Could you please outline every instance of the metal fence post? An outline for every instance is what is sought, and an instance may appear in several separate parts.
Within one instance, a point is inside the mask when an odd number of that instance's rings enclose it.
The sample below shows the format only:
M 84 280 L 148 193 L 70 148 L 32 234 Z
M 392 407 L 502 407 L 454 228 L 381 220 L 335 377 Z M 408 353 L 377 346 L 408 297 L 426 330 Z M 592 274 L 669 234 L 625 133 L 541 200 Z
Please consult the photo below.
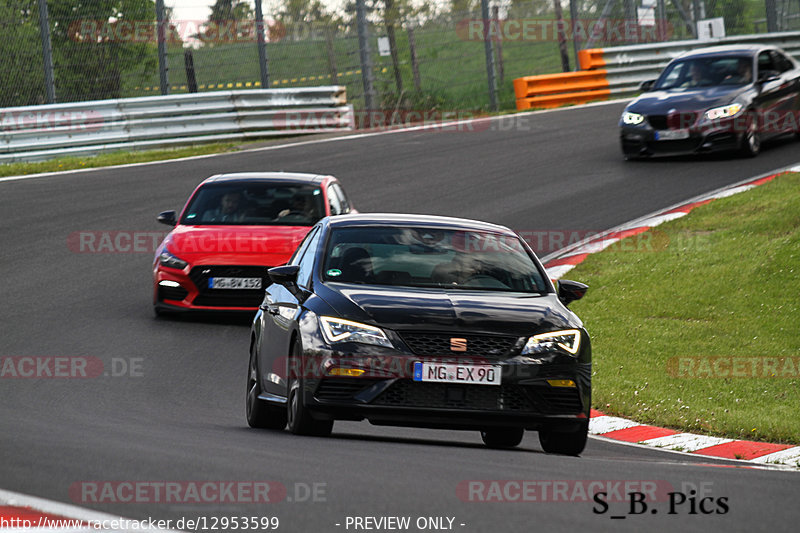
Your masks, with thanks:
M 486 63 L 490 108 L 493 112 L 498 110 L 497 90 L 495 74 L 494 57 L 492 42 L 492 38 L 490 34 L 490 29 L 492 25 L 490 18 L 488 0 L 481 0 L 481 16 L 483 20 L 483 27 L 484 43 Z
M 579 32 L 576 31 L 580 22 L 578 19 L 578 9 L 576 0 L 570 0 L 569 2 L 571 23 L 571 28 L 573 36 L 573 44 L 575 71 L 580 70 L 579 56 L 578 53 L 580 49 L 580 39 Z
M 164 0 L 156 0 L 157 37 L 157 42 L 159 65 L 160 91 L 162 95 L 169 95 L 168 70 L 166 44 L 167 36 L 165 19 L 164 14 Z
M 52 49 L 49 25 L 49 21 L 48 10 L 46 0 L 38 0 L 39 13 L 40 33 L 42 45 L 45 81 L 46 101 L 49 104 L 55 103 L 56 99 L 53 68 Z
M 261 87 L 265 89 L 269 88 L 269 74 L 268 59 L 266 47 L 266 40 L 265 36 L 262 6 L 262 0 L 255 0 L 257 39 L 257 43 L 261 82 Z
M 368 22 L 366 18 L 366 11 L 365 0 L 356 0 L 356 8 L 358 36 L 362 77 L 364 92 L 365 107 L 368 112 L 376 110 L 376 97 L 374 89 L 374 83 L 372 57 L 370 52 L 369 39 Z M 371 120 L 368 119 L 368 126 L 371 126 Z
M 767 25 L 767 32 L 775 32 L 779 31 L 777 15 L 777 4 L 776 0 L 765 0 L 766 19 Z

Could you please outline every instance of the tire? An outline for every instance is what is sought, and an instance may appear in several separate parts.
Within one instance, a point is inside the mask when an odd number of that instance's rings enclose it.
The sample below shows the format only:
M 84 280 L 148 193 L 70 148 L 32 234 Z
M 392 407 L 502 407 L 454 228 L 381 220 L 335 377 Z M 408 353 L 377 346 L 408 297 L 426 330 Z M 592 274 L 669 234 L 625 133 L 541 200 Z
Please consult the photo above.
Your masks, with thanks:
M 523 438 L 524 432 L 523 428 L 494 428 L 481 431 L 481 436 L 484 443 L 487 447 L 499 449 L 516 447 L 520 444 Z
M 312 417 L 311 413 L 305 406 L 302 392 L 303 380 L 302 376 L 290 376 L 289 380 L 287 409 L 286 413 L 289 431 L 294 434 L 298 435 L 315 436 L 328 436 L 332 431 L 334 420 L 317 420 Z M 299 343 L 295 343 L 291 352 L 294 356 L 299 357 L 301 351 L 299 347 Z
M 249 426 L 253 428 L 258 428 L 283 430 L 287 423 L 287 414 L 286 409 L 282 406 L 273 405 L 269 402 L 258 398 L 261 393 L 257 360 L 254 347 L 251 348 L 250 359 L 248 367 L 248 372 L 246 396 L 246 418 Z
M 740 143 L 740 152 L 743 157 L 755 157 L 759 154 L 761 147 L 761 141 L 760 136 L 757 130 L 757 119 L 753 118 L 749 122 L 747 131 L 742 136 Z
M 546 453 L 576 456 L 580 455 L 584 449 L 587 441 L 588 433 L 588 422 L 575 430 L 568 432 L 559 432 L 543 430 L 539 430 L 539 438 L 541 446 Z

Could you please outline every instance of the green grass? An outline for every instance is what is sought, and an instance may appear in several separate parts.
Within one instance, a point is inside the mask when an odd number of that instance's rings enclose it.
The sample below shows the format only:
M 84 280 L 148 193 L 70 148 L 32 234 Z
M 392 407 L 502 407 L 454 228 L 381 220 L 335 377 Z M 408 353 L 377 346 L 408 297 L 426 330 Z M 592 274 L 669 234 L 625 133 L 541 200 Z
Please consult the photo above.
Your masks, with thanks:
M 792 358 L 800 364 L 800 298 L 797 286 L 800 266 L 800 174 L 786 174 L 759 188 L 699 207 L 685 217 L 659 226 L 631 245 L 615 246 L 589 257 L 567 276 L 590 284 L 588 296 L 571 307 L 584 320 L 592 338 L 594 357 L 593 405 L 608 414 L 631 417 L 641 422 L 719 436 L 800 444 L 800 417 L 796 416 L 800 398 L 800 368 L 794 366 L 781 377 L 709 377 L 708 367 L 697 366 L 692 378 L 675 369 L 676 357 Z
M 231 143 L 217 143 L 173 149 L 140 151 L 131 152 L 127 151 L 116 152 L 94 156 L 61 158 L 40 162 L 0 164 L 0 177 L 70 170 L 77 169 L 101 167 L 171 159 L 216 153 L 235 151 L 242 145 Z

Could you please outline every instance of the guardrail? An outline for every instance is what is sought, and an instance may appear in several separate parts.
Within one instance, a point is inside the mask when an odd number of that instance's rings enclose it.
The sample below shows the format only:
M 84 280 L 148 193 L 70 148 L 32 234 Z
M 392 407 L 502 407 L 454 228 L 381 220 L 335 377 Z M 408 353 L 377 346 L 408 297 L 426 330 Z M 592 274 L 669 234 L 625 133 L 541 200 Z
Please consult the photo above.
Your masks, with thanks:
M 580 71 L 567 73 L 525 77 L 514 80 L 518 110 L 534 107 L 546 108 L 569 104 L 578 104 L 596 100 L 604 100 L 611 96 L 619 97 L 635 93 L 642 81 L 656 78 L 671 60 L 688 51 L 704 47 L 727 44 L 762 44 L 778 46 L 800 61 L 800 32 L 785 32 L 781 33 L 735 36 L 707 41 L 693 40 L 622 46 L 602 49 L 586 49 L 578 52 Z M 594 73 L 597 75 L 581 77 L 587 73 Z M 585 83 L 575 83 L 581 79 Z
M 342 85 L 306 88 L 225 91 L 21 107 L 0 109 L 0 163 L 44 160 L 62 156 L 82 156 L 114 151 L 157 148 L 205 142 L 220 142 L 253 138 L 348 130 L 354 127 L 353 107 L 346 104 L 346 91 Z

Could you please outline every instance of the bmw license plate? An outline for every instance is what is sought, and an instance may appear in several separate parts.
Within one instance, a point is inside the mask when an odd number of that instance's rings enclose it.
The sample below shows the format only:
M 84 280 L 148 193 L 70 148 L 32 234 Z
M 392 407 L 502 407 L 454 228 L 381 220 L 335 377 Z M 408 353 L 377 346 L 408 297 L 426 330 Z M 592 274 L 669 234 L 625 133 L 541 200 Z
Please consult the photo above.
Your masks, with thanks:
M 689 129 L 677 129 L 675 130 L 661 130 L 655 132 L 655 140 L 681 140 L 689 138 Z
M 262 285 L 262 278 L 247 278 L 225 277 L 213 277 L 208 279 L 208 287 L 212 289 L 261 289 Z
M 490 385 L 501 385 L 501 365 L 466 365 L 442 363 L 415 362 L 413 380 L 424 382 L 439 382 Z

